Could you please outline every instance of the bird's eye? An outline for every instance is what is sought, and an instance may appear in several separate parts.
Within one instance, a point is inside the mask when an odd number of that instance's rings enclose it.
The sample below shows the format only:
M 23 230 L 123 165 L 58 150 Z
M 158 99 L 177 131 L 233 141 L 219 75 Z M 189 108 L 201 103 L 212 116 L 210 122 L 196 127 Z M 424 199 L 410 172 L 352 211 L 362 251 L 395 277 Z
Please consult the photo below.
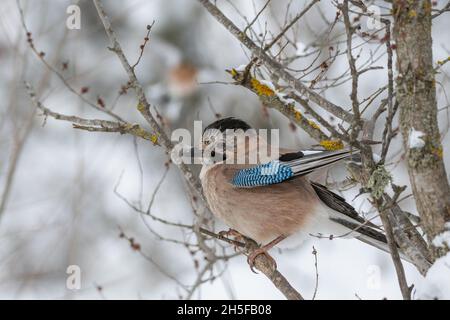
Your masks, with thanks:
M 204 140 L 204 144 L 207 145 L 211 144 L 210 143 L 210 140 Z

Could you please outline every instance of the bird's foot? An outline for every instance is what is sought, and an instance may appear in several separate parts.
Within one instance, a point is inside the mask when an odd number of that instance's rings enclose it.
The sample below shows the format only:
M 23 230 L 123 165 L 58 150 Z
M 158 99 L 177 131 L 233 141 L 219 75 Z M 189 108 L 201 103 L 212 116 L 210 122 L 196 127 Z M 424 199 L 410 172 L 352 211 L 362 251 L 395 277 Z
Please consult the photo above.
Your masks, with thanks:
M 244 237 L 242 234 L 235 230 L 230 228 L 228 231 L 220 231 L 218 234 L 223 237 L 230 239 L 230 238 L 234 238 L 235 241 L 238 241 L 243 242 L 244 238 Z M 234 245 L 234 249 L 236 253 L 238 250 L 238 246 L 236 245 Z
M 266 257 L 271 263 L 273 270 L 277 270 L 277 265 L 275 260 L 268 254 L 268 251 L 280 242 L 285 239 L 285 235 L 281 235 L 265 245 L 255 250 L 254 250 L 248 254 L 247 261 L 250 266 L 251 271 L 255 273 L 256 273 L 254 269 L 255 261 L 256 257 L 261 254 L 265 255 Z
M 248 263 L 252 272 L 257 273 L 254 268 L 255 266 L 255 259 L 260 255 L 265 255 L 266 257 L 270 262 L 272 266 L 273 270 L 277 269 L 277 265 L 276 262 L 270 255 L 267 251 L 268 249 L 264 246 L 262 247 L 257 249 L 248 254 L 247 261 Z
M 220 231 L 218 234 L 221 236 L 229 238 L 230 237 L 234 237 L 236 239 L 241 239 L 243 238 L 242 234 L 235 230 L 230 228 L 228 231 Z

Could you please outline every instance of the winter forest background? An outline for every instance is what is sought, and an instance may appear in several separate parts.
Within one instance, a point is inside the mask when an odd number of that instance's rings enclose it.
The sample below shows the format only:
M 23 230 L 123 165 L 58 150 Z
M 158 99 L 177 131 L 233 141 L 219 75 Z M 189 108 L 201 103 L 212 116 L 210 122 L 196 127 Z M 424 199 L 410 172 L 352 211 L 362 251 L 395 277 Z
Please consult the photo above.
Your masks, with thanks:
M 236 255 L 230 245 L 219 241 L 206 240 L 218 255 L 229 255 L 230 259 L 219 259 L 210 265 L 203 250 L 196 245 L 196 234 L 157 220 L 191 225 L 198 217 L 193 209 L 193 195 L 186 191 L 186 183 L 163 149 L 136 135 L 79 130 L 66 121 L 59 121 L 37 109 L 29 94 L 31 89 L 45 107 L 59 113 L 88 118 L 115 120 L 105 112 L 110 110 L 127 121 L 149 130 L 148 125 L 138 111 L 136 95 L 127 85 L 129 79 L 115 53 L 107 49 L 110 44 L 93 1 L 21 1 L 5 0 L 0 3 L 0 185 L 0 299 L 179 299 L 284 299 L 282 295 L 264 275 L 251 273 L 243 255 Z M 195 0 L 138 0 L 124 1 L 104 0 L 103 4 L 123 50 L 131 63 L 140 60 L 135 70 L 158 121 L 167 133 L 176 128 L 193 129 L 193 120 L 202 120 L 204 127 L 219 116 L 237 116 L 258 128 L 280 128 L 280 145 L 292 148 L 307 148 L 318 144 L 293 122 L 276 110 L 263 106 L 258 96 L 243 86 L 233 84 L 232 68 L 241 73 L 252 57 L 248 50 Z M 337 7 L 344 1 L 252 1 L 220 0 L 215 2 L 222 12 L 242 30 L 251 23 L 247 33 L 254 39 L 263 39 L 268 43 L 301 11 L 306 13 L 289 29 L 285 40 L 271 47 L 271 57 L 296 57 L 288 65 L 310 88 L 338 105 L 351 106 L 352 81 L 346 53 L 346 34 L 342 15 L 336 20 Z M 280 271 L 306 299 L 402 299 L 395 268 L 389 255 L 355 240 L 312 239 L 301 246 L 282 251 L 272 250 Z M 358 69 L 370 68 L 360 75 L 358 93 L 361 101 L 373 103 L 366 113 L 371 115 L 388 95 L 387 55 L 383 27 L 360 15 L 359 1 L 350 1 L 350 22 L 360 24 L 352 40 Z M 450 13 L 438 10 L 449 7 L 446 1 L 432 1 L 433 62 L 436 67 L 436 93 L 443 157 L 448 173 L 450 168 L 449 109 L 449 46 Z M 413 265 L 403 262 L 408 285 L 414 284 L 412 298 L 450 298 L 449 265 L 431 268 L 426 280 Z M 417 217 L 404 156 L 401 136 L 399 132 L 393 139 L 386 160 L 386 167 L 396 185 L 408 186 L 397 200 L 403 210 Z M 366 217 L 381 225 L 367 194 L 359 195 L 360 185 L 348 183 L 345 165 L 329 171 L 326 182 Z M 80 7 L 80 28 L 70 29 L 66 23 L 74 11 L 66 11 L 71 4 Z M 387 17 L 392 6 L 390 1 L 363 1 L 367 6 L 374 5 Z M 376 125 L 374 140 L 380 140 L 385 126 L 385 113 Z M 71 288 L 69 280 L 74 269 L 81 272 L 80 287 Z M 340 122 L 318 108 L 319 114 L 336 127 Z M 278 80 L 259 70 L 256 77 L 273 83 Z M 152 216 L 140 214 L 136 208 L 146 210 L 150 202 Z M 213 226 L 215 231 L 226 230 L 218 220 Z M 374 145 L 374 152 L 380 154 L 380 146 Z M 396 115 L 394 128 L 399 124 Z

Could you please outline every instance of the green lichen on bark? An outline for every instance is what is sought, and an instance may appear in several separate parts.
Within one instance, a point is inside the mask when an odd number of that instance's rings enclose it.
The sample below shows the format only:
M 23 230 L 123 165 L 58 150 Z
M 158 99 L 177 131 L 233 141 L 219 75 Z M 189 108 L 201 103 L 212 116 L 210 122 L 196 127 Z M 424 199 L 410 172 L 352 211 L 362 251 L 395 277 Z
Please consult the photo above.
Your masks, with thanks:
M 380 165 L 373 171 L 369 179 L 367 184 L 367 188 L 370 190 L 371 194 L 374 199 L 380 199 L 383 195 L 385 189 L 392 180 L 392 176 L 386 171 L 385 167 Z

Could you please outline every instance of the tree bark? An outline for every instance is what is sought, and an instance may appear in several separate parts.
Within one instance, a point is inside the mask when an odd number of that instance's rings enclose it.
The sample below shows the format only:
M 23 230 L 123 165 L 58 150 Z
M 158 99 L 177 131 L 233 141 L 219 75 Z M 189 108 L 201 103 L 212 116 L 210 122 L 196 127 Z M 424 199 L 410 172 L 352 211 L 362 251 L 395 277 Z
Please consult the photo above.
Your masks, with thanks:
M 417 208 L 422 220 L 422 226 L 427 235 L 429 241 L 443 231 L 445 222 L 450 220 L 450 189 L 443 161 L 443 152 L 437 118 L 437 107 L 432 50 L 431 23 L 431 4 L 429 0 L 416 0 L 412 1 L 400 0 L 394 0 L 393 5 L 394 27 L 393 32 L 396 44 L 397 62 L 396 97 L 400 107 L 400 127 L 403 139 L 409 176 Z M 409 142 L 409 136 L 412 130 L 420 131 L 424 135 L 420 138 L 424 141 L 423 146 L 412 146 Z M 434 257 L 444 254 L 434 249 Z

